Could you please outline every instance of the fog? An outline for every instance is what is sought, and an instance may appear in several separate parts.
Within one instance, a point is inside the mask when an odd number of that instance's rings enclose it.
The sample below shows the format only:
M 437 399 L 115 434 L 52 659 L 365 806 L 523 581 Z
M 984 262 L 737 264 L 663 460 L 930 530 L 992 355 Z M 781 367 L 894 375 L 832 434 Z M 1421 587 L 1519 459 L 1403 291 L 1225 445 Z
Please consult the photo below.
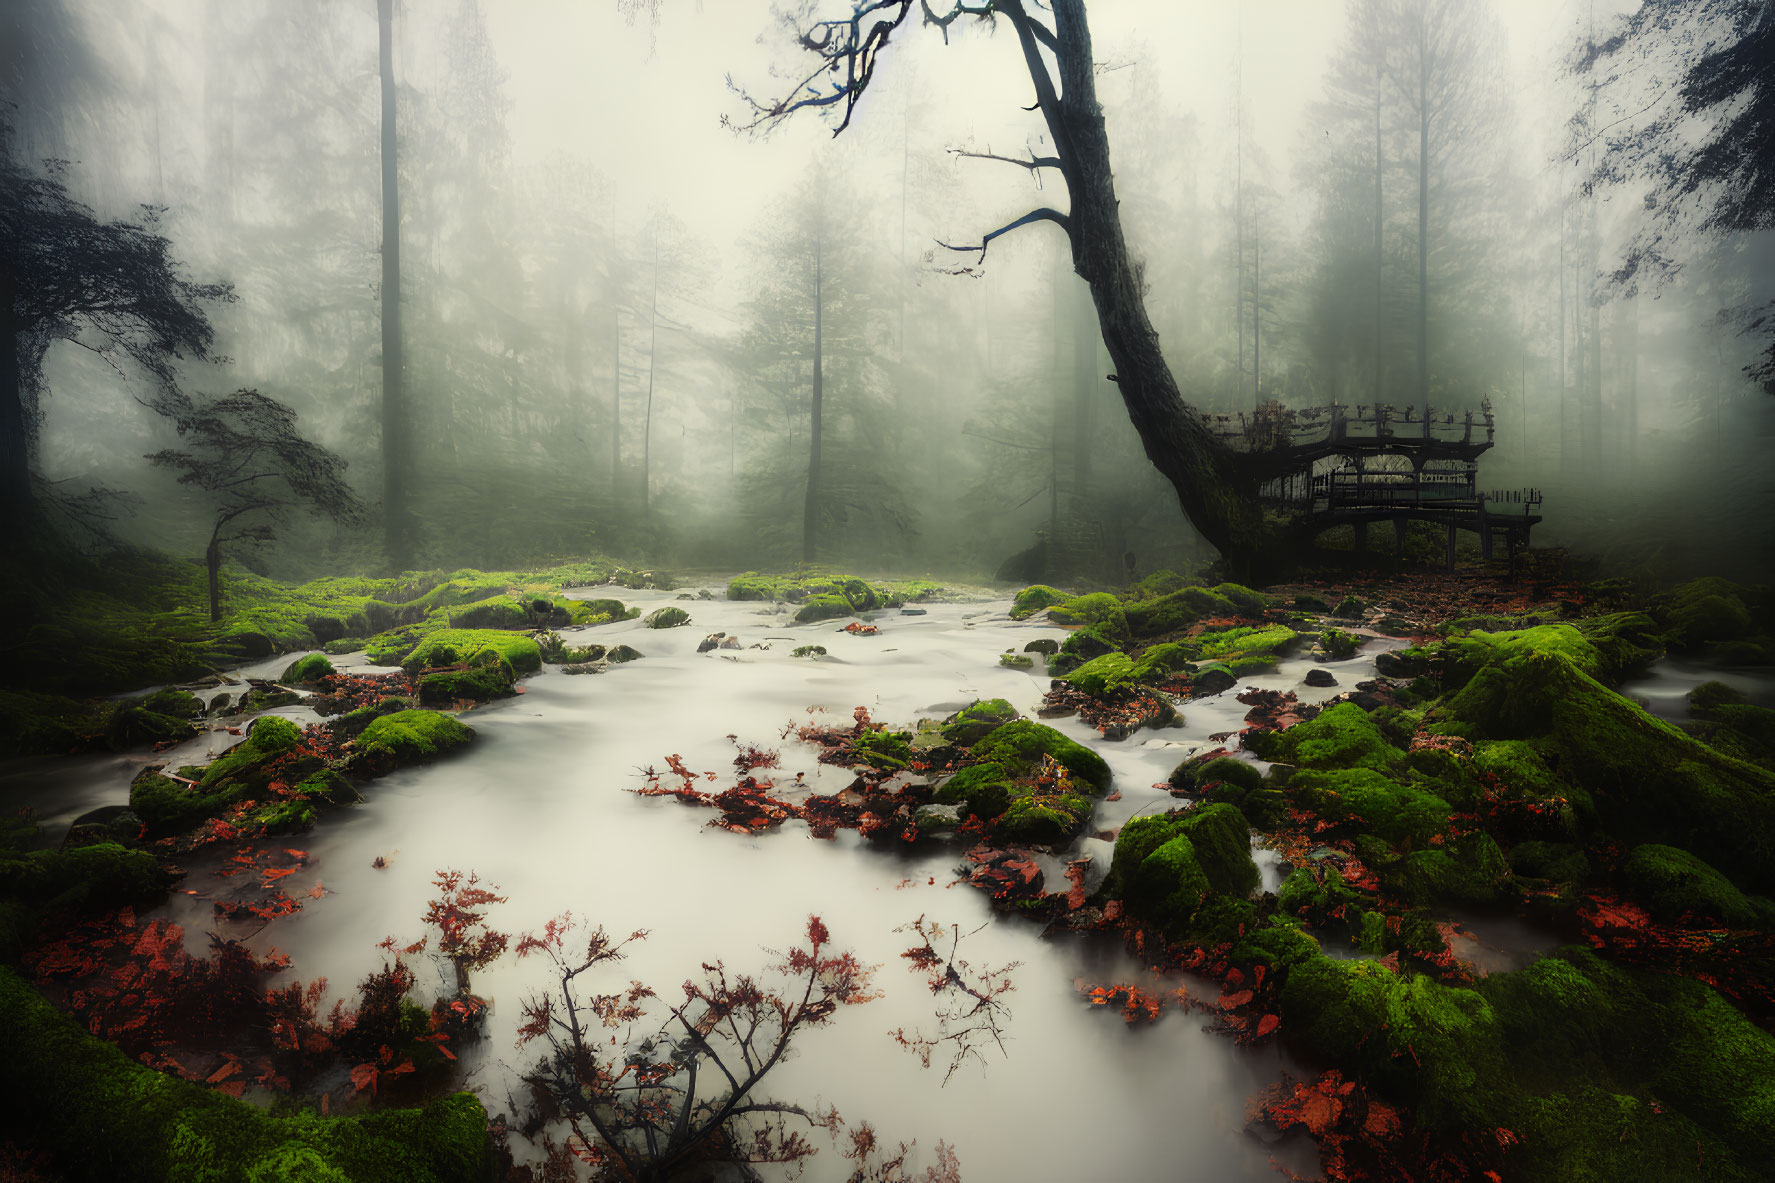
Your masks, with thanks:
M 1067 193 L 1058 176 L 954 151 L 1028 158 L 1051 150 L 1014 31 L 977 21 L 896 31 L 845 133 L 832 136 L 840 109 L 803 111 L 762 135 L 734 131 L 808 69 L 766 0 L 630 2 L 441 0 L 393 5 L 392 60 L 398 149 L 400 414 L 385 418 L 382 116 L 375 0 L 13 0 L 3 48 L 11 156 L 26 173 L 56 177 L 101 219 L 134 219 L 152 205 L 176 272 L 195 283 L 232 283 L 236 300 L 203 304 L 215 333 L 208 361 L 180 361 L 170 381 L 189 398 L 252 388 L 294 409 L 301 434 L 338 454 L 366 513 L 355 526 L 301 517 L 277 541 L 230 557 L 280 577 L 347 568 L 507 566 L 597 549 L 690 568 L 772 567 L 806 559 L 987 578 L 1042 535 L 1051 578 L 1102 578 L 1133 551 L 1142 570 L 1214 559 L 1130 425 L 1087 293 L 1056 226 L 1038 221 L 993 240 L 984 256 L 951 250 Z M 1607 182 L 1609 141 L 1695 59 L 1695 41 L 1645 42 L 1598 73 L 1569 66 L 1628 11 L 1617 3 L 1433 5 L 1442 52 L 1427 91 L 1437 117 L 1422 142 L 1404 90 L 1383 81 L 1402 45 L 1394 3 L 1093 1 L 1088 11 L 1122 222 L 1166 360 L 1185 400 L 1210 415 L 1383 402 L 1495 413 L 1495 445 L 1479 463 L 1484 487 L 1545 492 L 1535 545 L 1578 547 L 1616 567 L 1661 577 L 1695 566 L 1760 577 L 1770 561 L 1775 405 L 1744 372 L 1768 345 L 1743 319 L 1773 296 L 1769 235 L 1653 227 L 1648 178 L 1626 166 Z M 178 444 L 158 377 L 75 332 L 44 342 L 33 463 L 53 498 L 106 487 L 117 536 L 195 556 L 212 528 L 202 497 L 144 456 Z M 808 496 L 816 307 L 820 325 L 820 480 Z M 1664 266 L 1615 279 L 1650 228 Z M 405 456 L 389 502 L 393 422 Z M 1420 224 L 1430 229 L 1419 296 Z

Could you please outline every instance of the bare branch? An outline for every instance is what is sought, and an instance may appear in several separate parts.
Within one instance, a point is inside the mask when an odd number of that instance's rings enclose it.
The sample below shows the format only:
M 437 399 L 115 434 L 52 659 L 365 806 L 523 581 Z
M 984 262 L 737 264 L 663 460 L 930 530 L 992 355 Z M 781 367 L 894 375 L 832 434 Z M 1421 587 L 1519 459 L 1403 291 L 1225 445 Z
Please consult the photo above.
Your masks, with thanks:
M 978 253 L 976 264 L 983 263 L 990 242 L 997 238 L 1023 226 L 1040 221 L 1050 221 L 1060 226 L 1070 237 L 1072 232 L 1071 221 L 1066 215 L 1048 207 L 1042 207 L 1026 214 L 1007 224 L 985 234 L 979 244 L 959 246 L 939 241 L 938 244 L 946 249 L 960 253 Z M 964 269 L 957 273 L 971 273 L 971 269 Z

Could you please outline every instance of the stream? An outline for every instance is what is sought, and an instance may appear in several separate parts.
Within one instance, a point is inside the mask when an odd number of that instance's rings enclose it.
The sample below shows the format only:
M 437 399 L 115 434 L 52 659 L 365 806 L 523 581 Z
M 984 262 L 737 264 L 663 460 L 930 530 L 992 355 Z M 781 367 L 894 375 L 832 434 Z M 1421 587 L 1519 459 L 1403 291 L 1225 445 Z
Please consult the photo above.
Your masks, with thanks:
M 1156 982 L 1115 940 L 1074 934 L 1044 938 L 1039 923 L 992 912 L 985 894 L 957 884 L 958 844 L 876 849 L 852 832 L 817 841 L 799 821 L 754 837 L 708 828 L 712 812 L 630 793 L 673 752 L 692 770 L 718 772 L 714 790 L 733 784 L 733 737 L 782 752 L 779 785 L 801 772 L 818 792 L 836 792 L 851 780 L 849 770 L 817 765 L 813 748 L 779 736 L 815 708 L 847 726 L 856 705 L 893 727 L 948 714 L 978 698 L 1002 697 L 1033 717 L 1048 676 L 1000 666 L 997 655 L 1064 630 L 1008 618 L 1009 600 L 922 604 L 923 615 L 873 614 L 880 636 L 850 637 L 836 620 L 799 626 L 769 605 L 638 590 L 624 597 L 643 611 L 674 603 L 692 614 L 687 627 L 648 631 L 639 620 L 563 632 L 570 644 L 628 642 L 646 657 L 592 676 L 547 672 L 524 681 L 525 694 L 465 714 L 480 735 L 464 753 L 373 782 L 362 805 L 328 815 L 312 833 L 289 839 L 309 852 L 309 864 L 283 886 L 305 906 L 247 942 L 291 954 L 297 978 L 328 977 L 336 999 L 383 963 L 382 938 L 417 939 L 436 869 L 473 870 L 509 898 L 488 919 L 505 932 L 534 931 L 564 909 L 615 934 L 651 930 L 599 989 L 640 978 L 668 996 L 705 961 L 721 958 L 732 971 L 761 971 L 819 913 L 836 941 L 875 965 L 880 998 L 797 1037 L 794 1056 L 768 1078 L 774 1097 L 832 1104 L 851 1122 L 866 1118 L 889 1144 L 916 1139 L 926 1156 L 940 1138 L 955 1147 L 969 1183 L 1090 1178 L 1173 1180 L 1274 1179 L 1270 1158 L 1309 1176 L 1317 1172 L 1316 1148 L 1302 1137 L 1267 1147 L 1242 1131 L 1246 1099 L 1285 1070 L 1304 1075 L 1273 1043 L 1246 1049 L 1204 1029 L 1204 1016 L 1172 1007 L 1153 1025 L 1129 1029 L 1113 1009 L 1084 1006 L 1074 983 Z M 1005 1050 L 960 1066 L 944 1086 L 942 1052 L 928 1070 L 886 1034 L 897 1027 L 935 1031 L 932 996 L 898 955 L 916 941 L 895 929 L 923 916 L 968 930 L 960 955 L 979 967 L 1018 962 Z M 1213 733 L 1237 730 L 1246 710 L 1230 692 L 1184 706 L 1185 725 L 1108 743 L 1073 717 L 1048 722 L 1106 757 L 1122 798 L 1099 804 L 1088 831 L 1116 830 L 1133 815 L 1174 805 L 1157 783 Z M 537 1048 L 513 1049 L 522 998 L 546 984 L 543 962 L 507 956 L 474 977 L 474 991 L 495 1001 L 485 1041 L 459 1049 L 470 1086 L 497 1112 Z M 34 802 L 48 829 L 98 805 L 121 802 L 146 754 L 22 762 L 0 772 L 0 792 L 15 804 Z M 1321 701 L 1373 675 L 1373 653 L 1396 642 L 1376 638 L 1355 658 L 1329 664 L 1338 687 L 1304 687 L 1305 656 L 1242 682 Z M 192 952 L 203 953 L 214 922 L 207 899 L 178 894 L 159 913 L 185 925 Z M 151 759 L 190 763 L 236 741 L 214 732 Z M 1107 871 L 1113 843 L 1085 836 L 1068 857 L 1091 856 L 1090 887 Z M 697 654 L 698 642 L 714 631 L 736 635 L 745 648 Z M 1287 873 L 1272 851 L 1258 851 L 1266 889 Z M 294 654 L 234 672 L 275 678 Z M 806 1177 L 827 1178 L 837 1159 L 825 1147 Z M 429 960 L 419 957 L 420 992 L 443 981 Z M 204 888 L 211 866 L 193 860 L 186 888 Z M 794 659 L 791 649 L 822 643 L 830 656 Z M 308 723 L 314 713 L 297 705 L 274 712 Z M 1053 891 L 1061 862 L 1043 859 Z

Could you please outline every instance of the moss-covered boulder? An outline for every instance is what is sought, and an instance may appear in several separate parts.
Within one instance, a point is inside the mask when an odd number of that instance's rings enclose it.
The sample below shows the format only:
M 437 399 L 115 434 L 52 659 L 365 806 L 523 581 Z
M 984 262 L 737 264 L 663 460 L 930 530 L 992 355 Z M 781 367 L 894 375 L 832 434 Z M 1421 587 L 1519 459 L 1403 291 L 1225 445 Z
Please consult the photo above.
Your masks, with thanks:
M 311 653 L 297 660 L 285 669 L 280 681 L 290 685 L 313 684 L 335 673 L 335 669 L 325 654 Z
M 1649 843 L 1637 846 L 1621 864 L 1620 875 L 1627 892 L 1650 911 L 1654 918 L 1663 921 L 1719 922 L 1736 927 L 1747 927 L 1759 922 L 1759 909 L 1721 873 L 1691 852 L 1669 846 Z
M 397 768 L 434 759 L 466 745 L 476 734 L 473 729 L 448 714 L 415 708 L 374 719 L 357 738 L 353 769 L 374 776 Z
M 1560 770 L 1593 795 L 1602 825 L 1627 841 L 1656 842 L 1701 853 L 1743 890 L 1766 896 L 1775 888 L 1775 773 L 1720 753 L 1603 686 L 1564 653 L 1533 652 L 1504 664 L 1484 668 L 1443 708 L 1454 721 L 1468 726 L 1473 738 L 1541 740 L 1558 758 Z
M 1127 636 L 1128 626 L 1121 601 L 1111 594 L 1100 592 L 1071 597 L 1049 607 L 1048 618 L 1058 624 L 1072 626 L 1094 625 L 1102 634 L 1112 637 Z
M 1205 805 L 1189 811 L 1135 817 L 1118 834 L 1111 866 L 1100 893 L 1105 899 L 1121 899 L 1131 914 L 1158 924 L 1174 937 L 1183 937 L 1212 893 L 1243 899 L 1259 885 L 1261 877 L 1250 855 L 1248 826 L 1241 812 L 1228 805 Z
M 1446 800 L 1424 789 L 1400 783 L 1372 769 L 1360 767 L 1335 771 L 1299 771 L 1291 778 L 1287 792 L 1325 821 L 1359 832 L 1374 834 L 1395 847 L 1405 844 L 1420 846 L 1447 830 L 1453 810 Z
M 1073 776 L 1087 783 L 1099 792 L 1107 791 L 1112 777 L 1108 766 L 1100 756 L 1051 727 L 1029 720 L 1015 720 L 999 726 L 974 745 L 972 754 L 976 760 L 999 762 L 1012 776 L 1023 777 L 1032 775 L 1040 765 L 1043 756 L 1051 756 Z
M 797 623 L 810 623 L 855 615 L 855 608 L 845 596 L 833 594 L 820 594 L 809 597 L 796 612 L 794 619 Z
M 673 606 L 667 606 L 656 609 L 644 618 L 645 627 L 652 629 L 661 629 L 677 627 L 689 624 L 691 619 L 689 615 L 684 609 Z
M 497 630 L 466 630 L 446 629 L 431 633 L 407 653 L 399 662 L 408 673 L 416 673 L 426 668 L 470 662 L 482 651 L 490 649 L 508 662 L 516 675 L 539 672 L 542 665 L 541 648 L 531 636 Z
M 1020 795 L 1014 793 L 994 822 L 992 831 L 995 842 L 1023 846 L 1029 845 L 1062 846 L 1076 837 L 1090 817 L 1093 807 L 1090 798 L 1074 793 L 1051 793 L 1040 792 Z
M 175 877 L 151 854 L 111 842 L 98 842 L 55 850 L 42 850 L 16 854 L 0 854 L 0 898 L 21 901 L 41 911 L 62 908 L 91 914 L 129 905 L 150 905 L 164 899 Z
M 976 701 L 945 720 L 942 727 L 943 738 L 950 743 L 962 747 L 969 747 L 1000 726 L 1017 718 L 1018 713 L 1007 700 L 999 698 Z
M 483 648 L 470 657 L 464 669 L 426 673 L 419 680 L 419 701 L 429 706 L 448 705 L 458 702 L 480 702 L 510 695 L 515 684 L 515 672 L 511 664 L 500 651 L 491 648 Z
M 170 688 L 153 693 L 141 702 L 141 707 L 155 713 L 185 719 L 194 719 L 204 713 L 204 703 L 194 694 L 184 689 Z
M 1286 763 L 1305 769 L 1365 768 L 1380 771 L 1397 768 L 1404 763 L 1405 753 L 1390 744 L 1373 718 L 1354 703 L 1346 702 L 1327 709 L 1312 719 L 1280 732 L 1253 732 L 1246 737 L 1246 744 L 1262 758 Z
M 1135 662 L 1125 654 L 1116 652 L 1094 658 L 1063 676 L 1061 680 L 1088 695 L 1099 698 L 1108 697 L 1137 684 L 1134 675 Z
M 1010 613 L 1011 619 L 1024 619 L 1052 606 L 1064 602 L 1069 598 L 1067 594 L 1056 589 L 1045 585 L 1033 585 L 1023 589 L 1016 594 Z
M 987 762 L 964 767 L 939 787 L 933 798 L 937 803 L 962 805 L 972 815 L 988 820 L 998 817 L 1008 805 L 1014 785 L 1011 775 L 997 762 Z
M 1054 675 L 1060 676 L 1097 657 L 1118 651 L 1118 646 L 1115 640 L 1103 633 L 1095 626 L 1088 626 L 1074 631 L 1062 642 L 1056 655 L 1049 660 L 1049 669 Z
M 106 743 L 115 750 L 154 745 L 168 745 L 181 742 L 198 734 L 196 727 L 187 719 L 156 712 L 140 706 L 126 706 L 114 711 L 106 722 L 105 731 Z
M 880 729 L 865 731 L 850 743 L 846 750 L 847 756 L 853 761 L 882 771 L 896 771 L 905 769 L 910 765 L 912 733 Z
M 1182 588 L 1150 600 L 1128 604 L 1124 610 L 1129 632 L 1136 638 L 1152 637 L 1181 632 L 1201 620 L 1240 616 L 1241 612 L 1231 599 L 1202 587 L 1193 586 Z

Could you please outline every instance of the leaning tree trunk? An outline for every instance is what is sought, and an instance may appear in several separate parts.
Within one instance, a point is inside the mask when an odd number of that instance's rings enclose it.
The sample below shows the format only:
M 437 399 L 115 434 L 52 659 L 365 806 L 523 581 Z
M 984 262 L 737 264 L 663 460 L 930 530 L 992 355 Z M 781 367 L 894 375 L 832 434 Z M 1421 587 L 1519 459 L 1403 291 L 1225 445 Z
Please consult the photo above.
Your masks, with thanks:
M 1142 278 L 1131 259 L 1120 224 L 1104 117 L 1095 95 L 1091 42 L 1082 0 L 1052 0 L 1061 93 L 1056 94 L 1020 0 L 1008 0 L 1003 9 L 1016 26 L 1026 59 L 1041 68 L 1031 70 L 1040 106 L 1057 146 L 1072 198 L 1067 227 L 1076 271 L 1090 285 L 1104 341 L 1116 371 L 1113 377 L 1149 460 L 1174 485 L 1184 515 L 1224 557 L 1236 578 L 1259 579 L 1282 563 L 1287 533 L 1267 523 L 1257 497 L 1259 483 L 1253 466 L 1215 437 L 1203 415 L 1184 401 L 1143 304 Z

